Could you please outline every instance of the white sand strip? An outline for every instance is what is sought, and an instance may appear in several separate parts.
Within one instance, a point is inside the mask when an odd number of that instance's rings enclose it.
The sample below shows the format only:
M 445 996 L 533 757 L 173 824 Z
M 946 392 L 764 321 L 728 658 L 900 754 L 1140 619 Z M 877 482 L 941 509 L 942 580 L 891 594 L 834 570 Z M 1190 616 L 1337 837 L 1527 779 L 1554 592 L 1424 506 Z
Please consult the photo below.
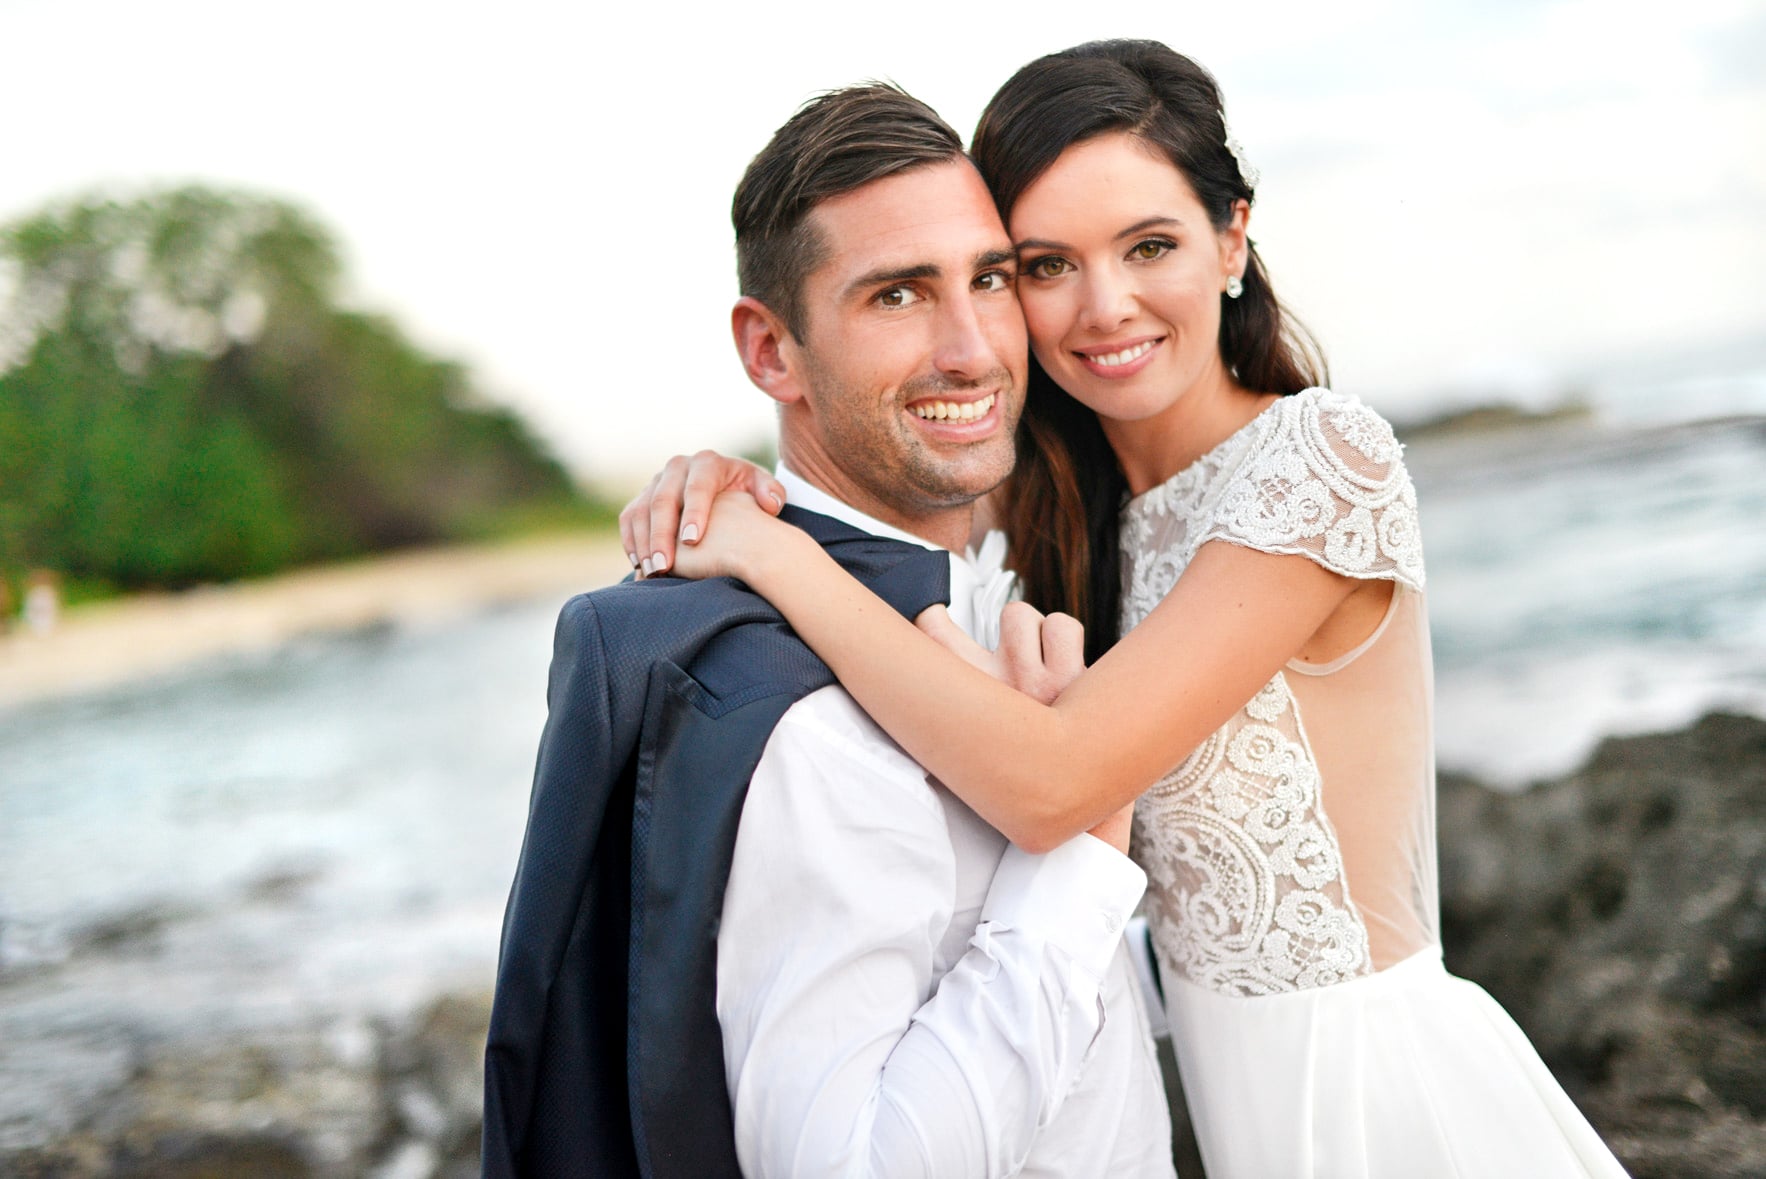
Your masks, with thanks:
M 99 689 L 168 673 L 195 661 L 219 655 L 270 650 L 301 634 L 352 629 L 381 622 L 430 622 L 463 616 L 491 605 L 557 594 L 561 603 L 569 593 L 611 584 L 630 570 L 614 533 L 586 533 L 474 546 L 418 550 L 335 565 L 310 568 L 257 581 L 96 603 L 67 610 L 53 633 L 38 636 L 18 628 L 0 638 L 0 707 Z

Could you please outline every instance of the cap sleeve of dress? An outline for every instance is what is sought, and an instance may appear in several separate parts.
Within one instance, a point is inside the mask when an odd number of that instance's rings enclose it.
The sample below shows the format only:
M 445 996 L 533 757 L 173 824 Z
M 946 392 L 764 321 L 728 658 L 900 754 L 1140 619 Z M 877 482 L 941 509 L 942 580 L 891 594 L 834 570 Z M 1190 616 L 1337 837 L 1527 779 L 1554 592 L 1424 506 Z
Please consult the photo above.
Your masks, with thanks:
M 1200 543 L 1217 539 L 1271 553 L 1304 555 L 1337 574 L 1362 579 L 1390 579 L 1420 592 L 1425 580 L 1415 492 L 1402 458 L 1402 447 L 1388 422 L 1354 396 L 1323 389 L 1309 389 L 1278 402 L 1268 413 L 1271 422 L 1224 489 Z

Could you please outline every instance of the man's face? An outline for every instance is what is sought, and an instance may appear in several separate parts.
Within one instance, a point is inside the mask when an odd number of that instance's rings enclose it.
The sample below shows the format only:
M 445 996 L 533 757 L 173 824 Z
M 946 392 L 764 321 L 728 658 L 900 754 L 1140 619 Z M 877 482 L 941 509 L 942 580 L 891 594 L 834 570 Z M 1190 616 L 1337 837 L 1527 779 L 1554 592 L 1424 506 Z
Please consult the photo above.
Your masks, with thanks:
M 828 257 L 804 282 L 804 338 L 783 341 L 782 351 L 803 377 L 802 399 L 784 409 L 782 443 L 793 468 L 864 512 L 921 534 L 930 518 L 967 507 L 1006 478 L 1014 462 L 1014 432 L 1024 398 L 1027 347 L 1024 323 L 1014 292 L 1014 254 L 990 196 L 971 163 L 961 158 L 900 173 L 825 202 L 812 211 Z

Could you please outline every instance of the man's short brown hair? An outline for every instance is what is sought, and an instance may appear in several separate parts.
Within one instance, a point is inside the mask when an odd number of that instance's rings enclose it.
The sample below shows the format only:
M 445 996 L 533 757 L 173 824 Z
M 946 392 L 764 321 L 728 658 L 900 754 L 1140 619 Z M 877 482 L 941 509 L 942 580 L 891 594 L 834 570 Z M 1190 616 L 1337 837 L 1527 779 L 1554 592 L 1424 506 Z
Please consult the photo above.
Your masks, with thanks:
M 889 83 L 868 83 L 827 92 L 807 102 L 783 125 L 750 164 L 737 187 L 732 206 L 740 290 L 777 312 L 795 338 L 803 339 L 807 313 L 801 298 L 804 279 L 827 258 L 827 244 L 808 216 L 818 204 L 898 172 L 962 156 L 960 136 L 929 107 Z

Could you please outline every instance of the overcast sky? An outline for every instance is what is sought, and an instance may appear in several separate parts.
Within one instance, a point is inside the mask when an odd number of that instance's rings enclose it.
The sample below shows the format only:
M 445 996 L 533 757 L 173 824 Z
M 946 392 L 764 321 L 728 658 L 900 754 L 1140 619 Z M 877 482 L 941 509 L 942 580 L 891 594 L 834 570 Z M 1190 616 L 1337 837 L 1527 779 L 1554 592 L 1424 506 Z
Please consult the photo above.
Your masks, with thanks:
M 1379 0 L 1217 4 L 1130 0 L 1057 6 L 900 3 L 854 9 L 825 3 L 698 6 L 483 3 L 0 0 L 0 220 L 100 185 L 122 192 L 189 179 L 274 193 L 303 203 L 342 238 L 358 304 L 393 314 L 427 347 L 469 363 L 488 392 L 523 409 L 581 473 L 614 481 L 697 445 L 743 446 L 771 432 L 770 403 L 743 379 L 727 335 L 727 309 L 735 294 L 727 202 L 744 165 L 799 102 L 816 91 L 873 76 L 894 78 L 968 134 L 989 94 L 1025 60 L 1097 36 L 1154 36 L 1203 62 L 1222 80 L 1234 129 L 1263 175 L 1251 228 L 1280 291 L 1323 338 L 1336 382 L 1401 415 L 1431 404 L 1508 392 L 1539 400 L 1665 357 L 1762 355 L 1766 332 L 1766 6 L 1762 0 L 1581 0 L 1436 4 Z

